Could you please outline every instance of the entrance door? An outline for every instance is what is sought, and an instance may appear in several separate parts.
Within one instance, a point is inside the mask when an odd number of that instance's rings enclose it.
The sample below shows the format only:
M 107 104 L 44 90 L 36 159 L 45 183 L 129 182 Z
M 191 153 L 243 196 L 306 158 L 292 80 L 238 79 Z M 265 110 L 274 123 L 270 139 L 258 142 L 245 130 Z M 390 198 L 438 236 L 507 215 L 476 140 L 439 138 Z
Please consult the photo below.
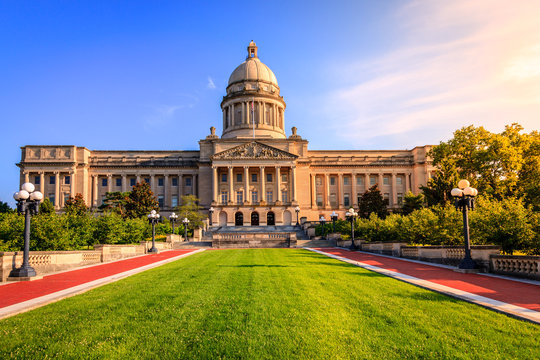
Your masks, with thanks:
M 259 214 L 256 212 L 252 212 L 251 215 L 251 225 L 254 226 L 258 226 L 259 224 Z
M 235 215 L 235 226 L 243 226 L 243 213 L 241 212 L 237 212 Z
M 268 212 L 267 215 L 267 225 L 271 226 L 275 225 L 275 216 L 273 212 Z

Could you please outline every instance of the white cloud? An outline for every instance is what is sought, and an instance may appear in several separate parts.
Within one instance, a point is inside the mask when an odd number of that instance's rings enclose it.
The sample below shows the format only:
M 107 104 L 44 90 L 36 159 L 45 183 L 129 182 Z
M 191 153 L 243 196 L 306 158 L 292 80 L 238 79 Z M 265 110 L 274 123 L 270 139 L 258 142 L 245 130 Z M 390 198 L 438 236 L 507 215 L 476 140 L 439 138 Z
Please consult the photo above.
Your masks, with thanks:
M 207 88 L 212 89 L 216 89 L 216 86 L 213 80 L 209 75 L 208 78 Z

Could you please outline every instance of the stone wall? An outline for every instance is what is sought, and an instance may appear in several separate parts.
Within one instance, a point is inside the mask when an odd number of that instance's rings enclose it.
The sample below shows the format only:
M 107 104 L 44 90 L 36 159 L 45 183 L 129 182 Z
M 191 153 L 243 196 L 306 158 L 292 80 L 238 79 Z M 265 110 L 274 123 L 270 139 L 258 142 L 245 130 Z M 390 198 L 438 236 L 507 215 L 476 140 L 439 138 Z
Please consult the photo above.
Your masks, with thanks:
M 523 256 L 501 255 L 492 255 L 490 258 L 490 271 L 494 273 L 505 275 L 517 276 L 531 279 L 540 280 L 540 256 Z

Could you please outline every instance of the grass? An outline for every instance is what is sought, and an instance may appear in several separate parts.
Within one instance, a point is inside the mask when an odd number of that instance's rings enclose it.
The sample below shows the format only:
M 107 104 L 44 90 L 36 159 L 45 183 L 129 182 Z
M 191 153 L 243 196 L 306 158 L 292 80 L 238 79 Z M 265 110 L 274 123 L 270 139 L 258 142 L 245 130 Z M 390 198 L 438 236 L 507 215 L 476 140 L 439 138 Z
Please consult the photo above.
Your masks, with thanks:
M 540 357 L 540 326 L 513 319 L 486 309 L 418 288 L 378 274 L 304 250 L 280 249 L 206 251 L 56 303 L 0 321 L 0 358 L 41 359 L 45 358 L 162 359 L 389 359 L 423 358 L 428 359 L 536 359 Z

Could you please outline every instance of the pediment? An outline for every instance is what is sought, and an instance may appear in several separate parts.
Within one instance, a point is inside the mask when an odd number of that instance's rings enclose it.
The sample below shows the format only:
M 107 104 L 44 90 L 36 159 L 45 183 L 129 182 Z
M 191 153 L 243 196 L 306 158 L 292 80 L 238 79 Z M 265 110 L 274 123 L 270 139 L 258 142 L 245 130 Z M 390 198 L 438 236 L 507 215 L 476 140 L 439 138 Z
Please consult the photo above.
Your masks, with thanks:
M 299 157 L 298 156 L 282 150 L 258 142 L 254 141 L 214 154 L 211 160 L 248 160 L 252 159 L 285 160 L 293 160 Z

